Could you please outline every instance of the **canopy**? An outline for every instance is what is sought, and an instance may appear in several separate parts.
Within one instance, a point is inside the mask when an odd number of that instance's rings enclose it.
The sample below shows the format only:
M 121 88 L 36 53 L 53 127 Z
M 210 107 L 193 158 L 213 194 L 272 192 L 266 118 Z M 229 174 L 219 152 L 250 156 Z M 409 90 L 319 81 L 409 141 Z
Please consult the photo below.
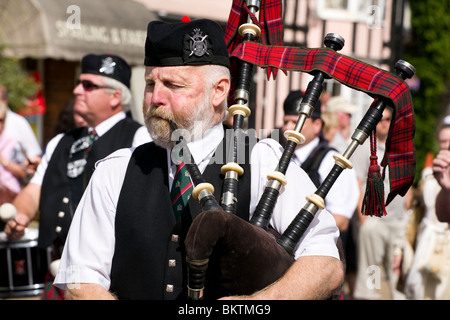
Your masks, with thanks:
M 121 56 L 131 64 L 143 65 L 147 23 L 158 18 L 142 4 L 129 0 L 0 0 L 0 44 L 6 45 L 5 54 L 21 58 L 45 58 L 62 59 L 70 61 L 79 61 L 86 53 L 111 53 Z
M 218 22 L 226 23 L 228 20 L 233 0 L 157 0 L 134 0 L 144 4 L 149 9 L 157 13 L 161 16 L 168 15 L 175 15 L 181 16 L 186 15 L 193 19 L 198 18 L 206 18 L 214 20 Z M 188 5 L 180 5 L 181 1 L 185 1 Z

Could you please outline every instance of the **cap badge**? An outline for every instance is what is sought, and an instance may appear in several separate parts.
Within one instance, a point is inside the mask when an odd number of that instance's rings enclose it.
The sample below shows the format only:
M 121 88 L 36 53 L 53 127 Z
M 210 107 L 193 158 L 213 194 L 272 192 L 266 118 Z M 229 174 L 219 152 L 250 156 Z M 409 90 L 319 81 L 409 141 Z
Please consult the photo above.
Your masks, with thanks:
M 116 64 L 111 57 L 106 57 L 106 58 L 102 60 L 102 66 L 99 70 L 99 72 L 104 73 L 110 75 L 114 73 L 115 68 Z
M 195 28 L 193 32 L 193 36 L 191 37 L 190 38 L 190 48 L 191 52 L 189 56 L 190 58 L 193 54 L 194 55 L 198 57 L 201 57 L 206 54 L 206 55 L 210 55 L 207 51 L 207 43 L 206 38 L 207 40 L 208 35 L 203 36 L 202 32 L 199 28 Z

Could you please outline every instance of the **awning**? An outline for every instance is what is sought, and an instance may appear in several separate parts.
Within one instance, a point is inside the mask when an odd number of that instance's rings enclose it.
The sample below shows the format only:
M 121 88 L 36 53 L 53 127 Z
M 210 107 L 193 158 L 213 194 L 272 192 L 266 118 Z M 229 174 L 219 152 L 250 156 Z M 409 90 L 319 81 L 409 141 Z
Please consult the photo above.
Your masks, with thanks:
M 144 58 L 144 49 L 147 25 L 151 20 L 156 20 L 157 16 L 140 3 L 130 0 L 0 0 L 0 43 L 7 46 L 5 53 L 10 56 L 21 58 L 45 58 L 62 59 L 70 61 L 78 61 L 87 53 L 111 53 L 121 56 L 131 64 L 142 65 Z
M 226 23 L 228 20 L 233 0 L 181 0 L 134 0 L 143 3 L 147 8 L 154 12 L 157 12 L 160 16 L 171 15 L 177 15 L 181 16 L 186 15 L 193 19 L 198 18 L 206 18 L 214 20 L 220 23 Z

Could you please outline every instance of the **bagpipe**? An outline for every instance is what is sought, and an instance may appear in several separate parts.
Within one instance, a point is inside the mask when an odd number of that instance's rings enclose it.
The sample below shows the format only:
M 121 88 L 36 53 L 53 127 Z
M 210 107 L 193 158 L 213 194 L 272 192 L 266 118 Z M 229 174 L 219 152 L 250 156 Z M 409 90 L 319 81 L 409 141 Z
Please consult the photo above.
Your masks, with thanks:
M 401 59 L 395 65 L 396 75 L 336 53 L 344 44 L 344 39 L 337 34 L 328 34 L 324 40 L 325 48 L 315 49 L 302 49 L 255 43 L 261 32 L 255 14 L 259 9 L 259 0 L 248 0 L 247 5 L 248 20 L 237 30 L 246 45 L 232 45 L 231 56 L 236 58 L 242 71 L 238 77 L 234 97 L 234 103 L 229 110 L 233 115 L 234 141 L 241 134 L 243 119 L 249 115 L 248 94 L 253 65 L 264 67 L 273 72 L 273 68 L 278 69 L 307 72 L 313 75 L 299 107 L 299 116 L 295 129 L 285 133 L 288 142 L 274 172 L 268 175 L 268 181 L 263 194 L 250 221 L 246 221 L 234 215 L 239 176 L 245 173 L 236 160 L 236 140 L 228 163 L 221 168 L 225 176 L 221 204 L 215 199 L 213 186 L 205 181 L 190 154 L 186 143 L 181 136 L 179 141 L 185 153 L 186 164 L 195 188 L 192 195 L 200 204 L 203 210 L 193 221 L 185 238 L 186 259 L 188 266 L 188 298 L 195 300 L 202 299 L 204 295 L 205 276 L 210 258 L 214 250 L 220 251 L 221 284 L 230 295 L 245 295 L 254 293 L 279 279 L 294 262 L 294 250 L 317 213 L 324 208 L 324 199 L 343 170 L 352 168 L 350 158 L 358 146 L 362 145 L 368 137 L 373 136 L 376 126 L 382 117 L 383 110 L 388 106 L 394 109 L 395 119 L 390 131 L 387 151 L 400 151 L 406 154 L 401 160 L 406 166 L 404 175 L 390 177 L 392 186 L 387 203 L 397 194 L 404 195 L 412 182 L 414 176 L 407 175 L 416 165 L 409 151 L 413 143 L 397 132 L 409 137 L 415 132 L 410 95 L 404 80 L 413 76 L 415 68 Z M 343 154 L 334 156 L 335 164 L 315 193 L 307 197 L 307 202 L 281 236 L 268 225 L 282 187 L 288 182 L 285 174 L 296 146 L 305 140 L 301 132 L 303 125 L 314 109 L 322 91 L 324 79 L 333 78 L 351 87 L 365 92 L 374 97 L 374 101 L 355 130 L 351 142 Z M 387 152 L 382 163 L 399 171 L 399 159 L 394 158 Z M 372 215 L 385 210 L 382 198 L 381 202 L 367 207 Z M 233 5 L 242 5 L 242 1 L 234 1 Z M 240 11 L 233 7 L 230 19 L 233 13 Z M 314 57 L 313 61 L 307 63 L 308 57 Z M 369 198 L 368 203 L 372 203 L 377 199 Z M 176 124 L 172 124 L 172 129 L 176 131 Z M 264 21 L 275 21 L 268 17 Z M 257 57 L 252 52 L 261 53 Z

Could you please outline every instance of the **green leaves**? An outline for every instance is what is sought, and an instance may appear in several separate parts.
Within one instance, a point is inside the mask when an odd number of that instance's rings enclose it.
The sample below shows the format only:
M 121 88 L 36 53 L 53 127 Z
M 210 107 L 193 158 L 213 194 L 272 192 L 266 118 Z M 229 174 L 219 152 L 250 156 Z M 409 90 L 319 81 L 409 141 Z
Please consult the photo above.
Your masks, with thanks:
M 5 57 L 2 53 L 3 48 L 0 44 L 0 84 L 8 89 L 8 96 L 9 106 L 11 109 L 16 111 L 27 104 L 26 98 L 35 96 L 39 88 L 39 85 L 35 83 L 34 79 L 25 72 L 22 69 L 18 60 L 14 58 Z
M 438 149 L 436 138 L 436 129 L 439 122 L 447 112 L 445 104 L 444 93 L 450 89 L 450 0 L 440 0 L 422 1 L 416 0 L 410 2 L 412 14 L 411 16 L 412 34 L 411 40 L 405 46 L 405 59 L 416 67 L 416 75 L 420 80 L 420 89 L 412 94 L 416 119 L 416 128 L 415 139 L 417 155 L 417 169 L 416 180 L 420 179 L 420 174 L 427 152 L 432 151 L 436 153 Z

